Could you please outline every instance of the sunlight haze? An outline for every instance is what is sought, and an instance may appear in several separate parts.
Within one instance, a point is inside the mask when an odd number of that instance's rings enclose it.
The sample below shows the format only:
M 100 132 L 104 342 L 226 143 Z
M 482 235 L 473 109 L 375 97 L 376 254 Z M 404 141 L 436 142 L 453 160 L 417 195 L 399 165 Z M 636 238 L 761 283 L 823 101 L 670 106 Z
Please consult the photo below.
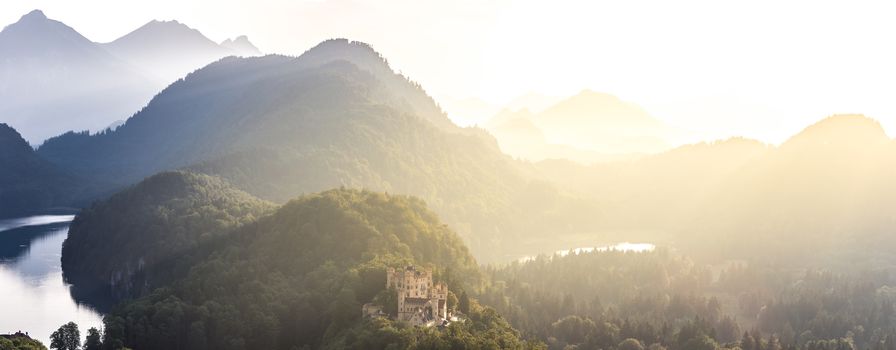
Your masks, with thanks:
M 3 0 L 0 11 L 0 350 L 324 350 L 328 349 L 703 350 L 896 350 L 896 94 L 896 5 L 884 1 L 528 0 Z
M 553 95 L 571 95 L 585 88 L 613 94 L 641 105 L 659 119 L 688 130 L 687 142 L 739 135 L 777 143 L 811 122 L 835 113 L 863 113 L 881 121 L 889 129 L 896 127 L 896 106 L 888 100 L 896 94 L 896 54 L 891 43 L 896 41 L 896 22 L 892 21 L 893 4 L 885 1 L 756 1 L 735 3 L 694 0 L 676 2 L 660 1 L 346 1 L 342 0 L 254 1 L 202 1 L 187 3 L 166 0 L 149 3 L 92 0 L 78 1 L 6 1 L 0 4 L 0 22 L 11 23 L 31 9 L 41 8 L 50 16 L 71 25 L 93 41 L 108 42 L 153 19 L 177 19 L 218 41 L 244 33 L 264 52 L 297 55 L 315 43 L 330 37 L 345 37 L 370 43 L 386 56 L 395 69 L 420 82 L 462 125 L 475 123 L 451 102 L 474 97 L 500 107 L 514 98 L 532 92 Z

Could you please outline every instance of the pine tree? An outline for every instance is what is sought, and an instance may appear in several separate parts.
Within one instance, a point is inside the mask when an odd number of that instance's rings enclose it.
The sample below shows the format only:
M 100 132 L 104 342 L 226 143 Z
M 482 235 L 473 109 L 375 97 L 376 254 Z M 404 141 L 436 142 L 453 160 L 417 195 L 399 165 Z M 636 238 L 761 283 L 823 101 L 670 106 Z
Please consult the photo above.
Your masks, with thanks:
M 83 350 L 101 350 L 102 348 L 101 336 L 99 331 L 95 328 L 92 327 L 88 329 L 86 338 L 84 343 Z

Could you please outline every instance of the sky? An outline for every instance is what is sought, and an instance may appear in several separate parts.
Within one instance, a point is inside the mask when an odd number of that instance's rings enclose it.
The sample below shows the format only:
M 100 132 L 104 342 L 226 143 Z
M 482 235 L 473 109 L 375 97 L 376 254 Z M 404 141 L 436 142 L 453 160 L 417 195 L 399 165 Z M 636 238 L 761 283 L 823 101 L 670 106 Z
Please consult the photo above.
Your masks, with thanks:
M 130 0 L 0 0 L 0 23 L 10 24 L 32 9 L 42 9 L 48 17 L 65 22 L 93 41 L 108 42 L 153 19 L 181 21 L 217 41 L 244 34 L 264 52 L 297 55 L 327 38 L 342 37 L 369 43 L 389 60 L 393 67 L 418 82 L 461 124 L 473 124 L 479 118 L 462 115 L 461 100 L 499 108 L 520 95 L 570 96 L 584 89 L 606 92 L 646 108 L 654 117 L 685 130 L 693 140 L 745 136 L 776 144 L 823 117 L 840 113 L 863 113 L 882 122 L 888 130 L 896 130 L 896 22 L 896 6 L 884 1 L 789 1 L 659 0 L 595 1 L 381 0 L 175 0 L 138 1 Z

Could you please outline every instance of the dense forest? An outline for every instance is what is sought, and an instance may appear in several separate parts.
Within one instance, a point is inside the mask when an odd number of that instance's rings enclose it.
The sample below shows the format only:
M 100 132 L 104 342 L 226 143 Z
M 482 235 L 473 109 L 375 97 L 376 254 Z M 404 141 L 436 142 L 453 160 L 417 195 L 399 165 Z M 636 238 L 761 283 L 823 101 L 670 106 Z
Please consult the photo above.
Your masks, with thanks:
M 815 269 L 795 269 L 771 265 L 731 262 L 720 265 L 701 265 L 666 248 L 653 252 L 634 253 L 613 251 L 573 254 L 566 256 L 542 256 L 533 261 L 488 268 L 485 273 L 491 283 L 479 296 L 481 302 L 494 307 L 525 335 L 545 340 L 552 349 L 578 348 L 587 349 L 629 349 L 636 342 L 641 348 L 692 349 L 893 349 L 896 345 L 896 294 L 891 287 L 896 281 L 893 269 L 881 269 L 845 274 Z
M 472 291 L 485 284 L 479 267 L 458 236 L 447 227 L 417 198 L 356 190 L 340 189 L 299 197 L 266 216 L 270 205 L 236 191 L 216 178 L 182 172 L 160 174 L 85 211 L 79 216 L 65 245 L 63 261 L 84 261 L 82 253 L 142 257 L 144 274 L 154 276 L 153 291 L 135 299 L 126 299 L 105 317 L 104 343 L 108 348 L 177 349 L 410 348 L 531 348 L 539 345 L 525 341 L 494 310 L 469 301 L 464 308 L 467 321 L 452 324 L 445 329 L 414 328 L 386 319 L 362 320 L 361 304 L 384 298 L 386 268 L 412 264 L 436 268 L 437 278 L 448 283 L 453 292 Z M 98 260 L 84 266 L 110 277 L 120 275 L 113 267 L 126 261 Z M 190 254 L 175 253 L 165 241 L 184 240 L 196 248 Z M 147 244 L 106 243 L 116 237 L 128 237 Z M 101 246 L 118 247 L 115 252 L 92 251 Z M 135 232 L 126 223 L 139 223 L 138 227 L 153 227 Z
M 64 274 L 79 301 L 96 297 L 121 303 L 108 306 L 103 337 L 104 348 L 177 349 L 506 348 L 593 349 L 896 350 L 896 255 L 887 247 L 893 247 L 896 147 L 877 122 L 861 116 L 834 116 L 818 122 L 777 147 L 741 138 L 691 145 L 630 161 L 590 165 L 554 160 L 532 164 L 508 158 L 485 131 L 454 126 L 419 85 L 392 71 L 385 59 L 365 44 L 331 39 L 297 57 L 225 58 L 170 85 L 121 127 L 96 134 L 71 132 L 49 140 L 36 151 L 13 129 L 0 124 L 0 215 L 19 215 L 58 206 L 85 206 L 73 223 L 61 255 Z M 466 318 L 443 328 L 417 328 L 383 318 L 361 318 L 361 305 L 373 301 L 389 308 L 384 269 L 409 265 L 431 267 L 452 292 L 450 308 Z M 661 249 L 646 253 L 600 252 L 550 256 L 506 264 L 521 255 L 620 240 L 655 242 Z
M 72 206 L 77 193 L 83 191 L 73 185 L 82 183 L 52 164 L 40 158 L 26 141 L 17 131 L 5 124 L 0 123 L 0 218 L 14 217 L 29 214 L 57 206 Z
M 736 261 L 705 265 L 667 248 L 646 252 L 599 251 L 537 257 L 530 261 L 480 267 L 461 241 L 419 198 L 356 190 L 340 189 L 299 197 L 276 209 L 214 177 L 184 172 L 159 174 L 86 210 L 76 220 L 62 260 L 84 253 L 147 258 L 129 283 L 143 283 L 141 292 L 130 294 L 105 317 L 104 345 L 110 349 L 139 345 L 140 349 L 443 348 L 667 349 L 833 350 L 852 349 L 891 350 L 896 344 L 896 298 L 894 270 L 883 267 L 850 273 Z M 372 301 L 387 306 L 390 293 L 385 287 L 385 268 L 410 264 L 435 268 L 437 279 L 447 282 L 452 294 L 449 308 L 468 317 L 445 328 L 419 328 L 386 319 L 366 319 L 361 316 L 361 304 Z M 94 261 L 98 279 L 121 274 Z M 116 239 L 122 250 L 99 252 L 105 241 Z M 163 242 L 180 240 L 193 249 L 185 253 Z M 134 260 L 113 260 L 112 266 L 134 264 Z M 126 222 L 154 229 L 135 231 Z M 128 240 L 145 243 L 129 246 Z
M 118 193 L 81 211 L 71 225 L 68 236 L 62 248 L 62 266 L 66 280 L 75 285 L 80 294 L 124 298 L 140 296 L 186 273 L 177 269 L 198 258 L 203 248 L 234 228 L 252 221 L 274 210 L 274 205 L 233 188 L 220 179 L 198 174 L 183 172 L 167 172 L 155 175 L 132 187 Z
M 47 348 L 40 342 L 25 335 L 11 334 L 13 335 L 0 335 L 0 350 L 46 350 Z
M 509 158 L 483 129 L 454 126 L 431 97 L 419 85 L 392 70 L 385 58 L 366 44 L 340 39 L 325 41 L 297 57 L 277 56 L 223 59 L 194 72 L 166 88 L 121 127 L 96 134 L 72 132 L 47 140 L 35 153 L 42 161 L 80 180 L 67 188 L 78 188 L 78 206 L 106 196 L 161 171 L 181 169 L 220 177 L 253 196 L 280 204 L 300 195 L 343 186 L 419 196 L 461 236 L 481 263 L 504 262 L 536 252 L 548 252 L 576 245 L 632 240 L 647 241 L 676 247 L 701 262 L 717 261 L 727 257 L 775 261 L 796 266 L 828 266 L 832 262 L 861 260 L 868 264 L 896 262 L 896 255 L 876 248 L 894 243 L 887 231 L 896 220 L 888 209 L 896 198 L 894 144 L 877 121 L 854 115 L 832 116 L 810 126 L 777 147 L 742 138 L 684 146 L 635 160 L 586 165 L 554 159 L 533 164 Z M 27 196 L 6 194 L 5 207 L 23 208 L 73 204 L 71 200 L 37 192 Z M 20 180 L 3 191 L 21 194 L 35 188 Z M 63 182 L 38 176 L 27 179 L 46 189 Z
M 419 85 L 393 72 L 384 58 L 366 44 L 332 39 L 322 43 L 298 57 L 270 56 L 251 58 L 226 58 L 194 72 L 160 92 L 149 104 L 116 130 L 95 134 L 71 132 L 48 140 L 37 149 L 39 155 L 72 173 L 92 177 L 111 190 L 122 188 L 160 171 L 182 169 L 222 177 L 239 188 L 262 199 L 283 203 L 299 195 L 343 186 L 419 196 L 424 199 L 441 217 L 461 234 L 480 258 L 498 262 L 509 253 L 524 254 L 517 243 L 548 228 L 568 227 L 564 222 L 584 223 L 589 206 L 548 183 L 528 176 L 529 165 L 514 160 L 500 152 L 493 138 L 480 129 L 456 127 Z

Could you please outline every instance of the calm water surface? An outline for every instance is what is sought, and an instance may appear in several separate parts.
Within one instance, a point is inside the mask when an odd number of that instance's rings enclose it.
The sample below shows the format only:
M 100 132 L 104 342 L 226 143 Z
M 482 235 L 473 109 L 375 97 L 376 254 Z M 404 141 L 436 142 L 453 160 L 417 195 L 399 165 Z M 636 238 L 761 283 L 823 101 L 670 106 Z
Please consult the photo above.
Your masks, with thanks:
M 62 244 L 67 235 L 69 225 L 74 216 L 70 215 L 44 215 L 0 221 L 0 334 L 12 333 L 20 330 L 41 341 L 49 347 L 49 335 L 65 322 L 73 321 L 78 324 L 83 339 L 89 327 L 102 328 L 102 315 L 85 305 L 80 305 L 73 300 L 69 292 L 69 286 L 63 282 L 60 259 Z

